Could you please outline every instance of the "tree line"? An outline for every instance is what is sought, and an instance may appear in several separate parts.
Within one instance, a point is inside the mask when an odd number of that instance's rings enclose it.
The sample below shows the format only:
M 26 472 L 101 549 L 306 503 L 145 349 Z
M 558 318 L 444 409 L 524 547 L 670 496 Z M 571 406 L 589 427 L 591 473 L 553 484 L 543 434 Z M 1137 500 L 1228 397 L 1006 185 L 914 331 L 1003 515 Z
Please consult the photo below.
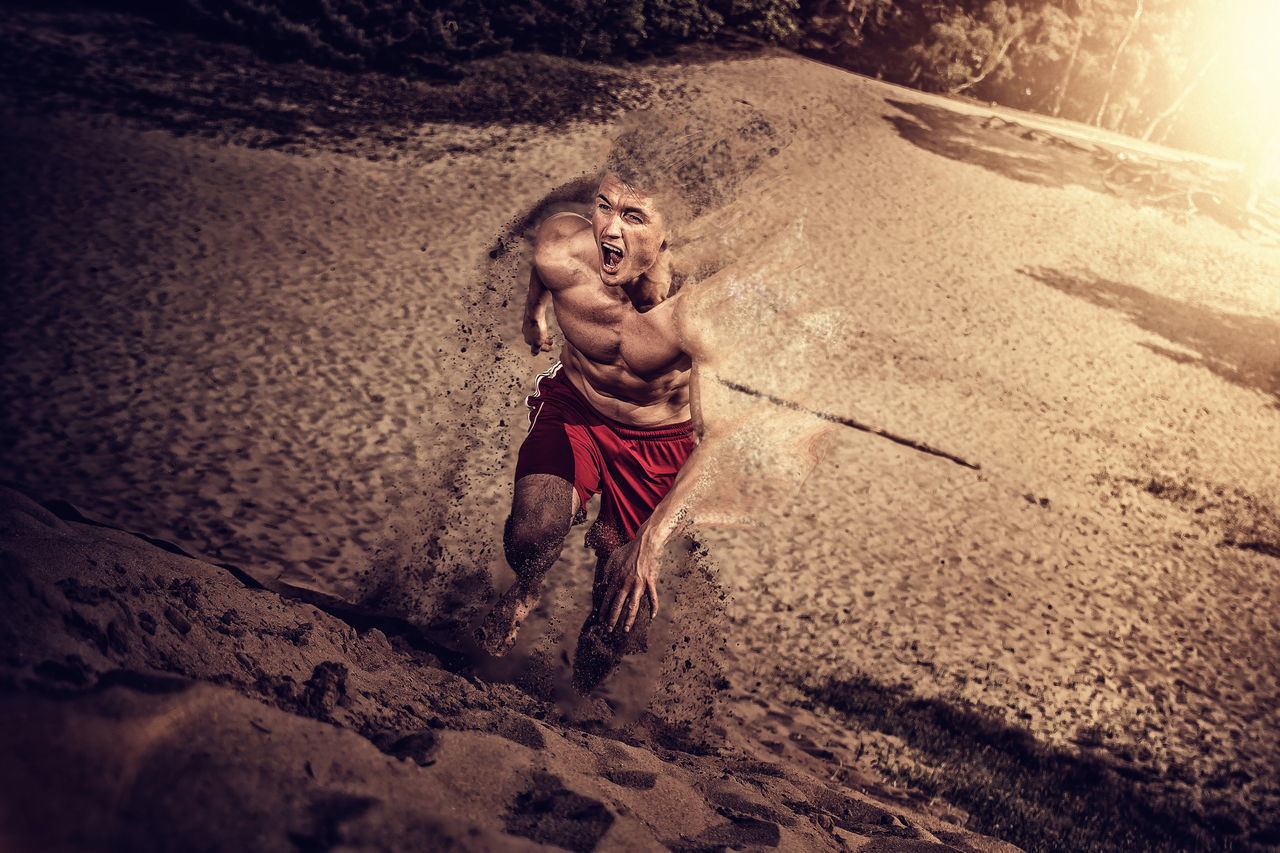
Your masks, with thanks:
M 1129 135 L 1244 160 L 1275 144 L 1280 115 L 1273 89 L 1280 77 L 1280 66 L 1257 62 L 1259 51 L 1270 47 L 1248 39 L 1249 30 L 1266 24 L 1249 19 L 1249 8 L 1240 2 L 1210 3 L 1205 0 L 968 0 L 944 3 L 927 0 L 804 0 L 801 47 L 846 68 L 929 91 L 971 97 L 1090 124 Z
M 925 90 L 970 97 L 1084 122 L 1147 139 L 1244 160 L 1280 143 L 1273 87 L 1280 77 L 1280 64 L 1271 69 L 1271 80 L 1239 56 L 1237 32 L 1251 25 L 1238 0 L 1007 0 L 481 0 L 99 0 L 210 34 L 246 43 L 268 56 L 354 70 L 373 69 L 408 75 L 447 74 L 452 63 L 502 51 L 533 51 L 590 59 L 633 58 L 733 32 L 788 46 L 858 72 Z M 1224 89 L 1242 95 L 1238 98 L 1220 98 Z M 1250 108 L 1266 113 L 1250 122 Z M 1224 139 L 1223 127 L 1239 128 Z

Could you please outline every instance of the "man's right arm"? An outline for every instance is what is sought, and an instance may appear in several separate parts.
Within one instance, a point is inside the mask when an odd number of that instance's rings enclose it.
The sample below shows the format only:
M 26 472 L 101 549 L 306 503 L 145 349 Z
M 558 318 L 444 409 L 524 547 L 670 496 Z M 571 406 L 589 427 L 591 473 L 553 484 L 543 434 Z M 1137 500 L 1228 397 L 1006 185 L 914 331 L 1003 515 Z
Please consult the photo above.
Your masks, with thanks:
M 546 309 L 551 300 L 551 293 L 540 278 L 536 264 L 531 270 L 528 293 L 525 303 L 522 327 L 524 338 L 534 354 L 550 351 L 554 343 L 547 330 Z
M 547 306 L 552 303 L 552 291 L 564 288 L 572 278 L 571 270 L 574 264 L 572 244 L 574 237 L 591 225 L 584 217 L 570 213 L 559 213 L 548 218 L 540 227 L 537 235 L 528 293 L 523 310 L 522 327 L 525 339 L 534 354 L 551 350 L 554 343 L 547 330 L 546 317 Z

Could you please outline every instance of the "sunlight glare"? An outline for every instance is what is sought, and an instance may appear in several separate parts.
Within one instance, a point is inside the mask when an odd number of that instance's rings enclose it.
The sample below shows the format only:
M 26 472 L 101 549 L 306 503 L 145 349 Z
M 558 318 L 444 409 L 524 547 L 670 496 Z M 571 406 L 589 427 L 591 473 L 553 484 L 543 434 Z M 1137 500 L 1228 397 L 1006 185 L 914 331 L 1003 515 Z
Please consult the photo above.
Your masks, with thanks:
M 1238 121 L 1224 125 L 1219 132 L 1242 135 L 1255 145 L 1280 133 L 1280 0 L 1237 0 L 1230 4 L 1210 6 L 1210 20 L 1216 19 L 1216 25 L 1202 29 L 1205 53 L 1221 50 L 1223 59 L 1221 73 L 1214 75 L 1219 82 L 1215 95 Z

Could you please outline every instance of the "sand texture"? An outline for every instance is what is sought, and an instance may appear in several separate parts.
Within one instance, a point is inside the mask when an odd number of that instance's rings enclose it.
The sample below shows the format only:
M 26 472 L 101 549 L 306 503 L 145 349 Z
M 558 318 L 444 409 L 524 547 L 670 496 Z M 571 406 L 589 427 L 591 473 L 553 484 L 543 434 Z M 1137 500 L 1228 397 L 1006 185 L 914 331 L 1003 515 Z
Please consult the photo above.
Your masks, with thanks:
M 1231 167 L 1147 146 L 1126 151 L 1191 200 L 1176 206 L 1114 181 L 1118 139 L 900 89 L 782 53 L 593 70 L 540 120 L 510 105 L 441 108 L 426 88 L 274 67 L 232 49 L 119 35 L 144 29 L 128 18 L 23 13 L 6 23 L 0 131 L 4 317 L 0 332 L 0 477 L 12 484 L 3 518 L 4 654 L 0 698 L 7 748 L 5 838 L 36 839 L 51 848 L 178 849 L 206 836 L 228 849 L 396 849 L 427 833 L 444 849 L 718 849 L 999 850 L 1002 844 L 964 829 L 961 809 L 893 792 L 884 774 L 955 770 L 840 713 L 840 697 L 860 685 L 987 711 L 1009 728 L 1098 764 L 1147 798 L 1189 816 L 1225 849 L 1272 849 L 1280 829 L 1280 251 L 1271 232 L 1207 201 Z M 451 642 L 509 577 L 499 542 L 531 379 L 553 359 L 529 354 L 518 329 L 533 212 L 577 205 L 576 190 L 548 206 L 553 191 L 598 168 L 623 109 L 640 105 L 728 120 L 745 105 L 767 116 L 786 142 L 714 224 L 727 266 L 692 289 L 709 352 L 704 405 L 724 440 L 694 512 L 699 550 L 671 556 L 660 642 L 591 702 L 567 702 L 562 689 L 592 566 L 577 529 L 511 662 L 482 663 Z M 122 532 L 70 521 L 75 507 L 87 518 L 177 544 L 198 560 L 169 554 Z M 868 424 L 955 457 L 927 454 L 848 425 Z
M 798 760 L 756 756 L 757 743 L 782 726 L 793 741 L 812 744 L 806 720 L 744 700 L 748 713 L 734 735 L 741 747 L 697 751 L 652 724 L 624 739 L 590 733 L 590 708 L 571 717 L 511 686 L 461 678 L 417 634 L 362 630 L 308 605 L 253 586 L 215 566 L 164 551 L 127 534 L 61 519 L 8 489 L 3 494 L 6 689 L 0 697 L 5 753 L 0 829 L 7 849 L 343 849 L 522 850 L 691 850 L 737 848 L 1000 851 L 1017 849 L 963 830 L 947 812 L 861 777 L 856 785 L 833 783 Z

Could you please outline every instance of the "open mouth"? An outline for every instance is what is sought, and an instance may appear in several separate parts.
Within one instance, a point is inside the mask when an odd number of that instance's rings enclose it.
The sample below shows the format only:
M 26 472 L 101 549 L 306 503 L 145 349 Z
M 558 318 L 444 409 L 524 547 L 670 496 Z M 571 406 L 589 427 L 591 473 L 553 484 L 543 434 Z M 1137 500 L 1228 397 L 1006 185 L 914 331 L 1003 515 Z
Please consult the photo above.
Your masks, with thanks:
M 601 244 L 602 249 L 603 267 L 604 271 L 611 274 L 616 273 L 620 267 L 623 256 L 622 251 L 606 244 Z

